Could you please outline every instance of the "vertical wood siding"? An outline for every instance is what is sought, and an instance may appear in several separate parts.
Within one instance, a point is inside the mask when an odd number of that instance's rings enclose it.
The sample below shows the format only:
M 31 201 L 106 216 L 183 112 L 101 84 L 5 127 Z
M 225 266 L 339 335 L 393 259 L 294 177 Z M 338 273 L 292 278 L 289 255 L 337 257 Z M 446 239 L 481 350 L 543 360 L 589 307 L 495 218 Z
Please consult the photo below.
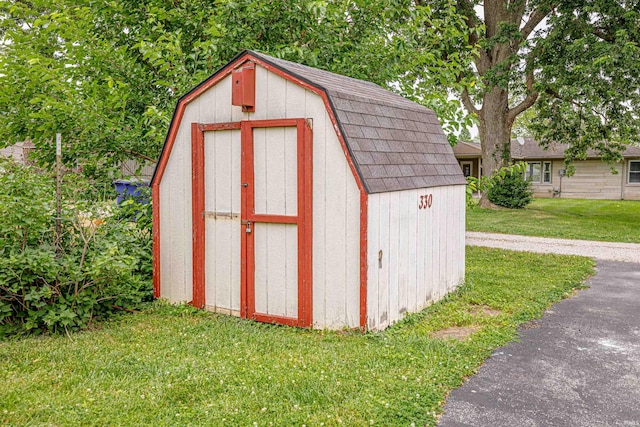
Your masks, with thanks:
M 298 318 L 298 247 L 297 238 L 298 230 L 296 224 L 256 223 L 254 227 L 255 239 L 255 311 L 264 314 L 294 318 Z
M 206 306 L 222 311 L 238 314 L 240 309 L 240 194 L 238 190 L 240 186 L 240 130 L 235 130 L 205 132 L 205 166 L 205 191 L 205 210 L 208 214 L 205 219 L 206 244 L 205 249 L 205 296 Z
M 256 102 L 255 113 L 243 113 L 240 107 L 231 105 L 231 78 L 227 77 L 187 105 L 160 187 L 161 265 L 161 295 L 173 302 L 190 300 L 192 283 L 191 242 L 191 122 L 216 123 L 246 120 L 293 118 L 311 118 L 313 123 L 313 323 L 315 328 L 359 327 L 360 247 L 360 194 L 322 100 L 319 96 L 258 66 L 256 70 Z M 210 232 L 212 220 L 206 220 L 206 305 L 213 309 L 212 304 L 229 305 L 234 309 L 238 308 L 239 290 L 226 294 L 216 278 L 215 292 L 209 276 L 237 271 L 233 245 L 227 250 L 228 259 L 218 255 L 223 248 L 216 246 L 216 232 Z M 223 131 L 205 132 L 205 206 L 211 206 L 211 176 L 217 174 L 210 158 L 212 154 L 210 141 L 219 138 L 208 136 Z M 284 311 L 291 310 L 292 304 L 287 293 Z M 286 210 L 290 206 L 287 195 Z M 236 285 L 229 283 L 229 289 Z
M 372 330 L 382 329 L 401 319 L 406 312 L 415 312 L 440 299 L 464 281 L 465 245 L 465 186 L 449 186 L 369 195 L 368 262 L 368 306 L 367 327 Z M 431 208 L 418 209 L 421 195 L 432 195 Z
M 293 127 L 287 128 L 263 128 L 254 130 L 255 210 L 255 214 L 271 214 L 297 216 L 297 195 L 298 191 L 297 182 L 297 129 Z

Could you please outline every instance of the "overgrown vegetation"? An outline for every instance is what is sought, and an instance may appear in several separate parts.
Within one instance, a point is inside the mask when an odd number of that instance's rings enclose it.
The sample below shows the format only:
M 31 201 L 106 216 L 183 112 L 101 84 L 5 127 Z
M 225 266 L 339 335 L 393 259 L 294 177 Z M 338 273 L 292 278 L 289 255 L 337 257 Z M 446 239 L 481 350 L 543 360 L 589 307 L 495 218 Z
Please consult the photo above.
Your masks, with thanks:
M 640 243 L 640 233 L 638 233 L 638 218 L 640 218 L 640 201 L 600 200 L 565 199 L 555 198 L 551 199 L 535 199 L 527 208 L 520 210 L 502 210 L 475 208 L 467 210 L 467 230 L 499 233 L 601 241 Z
M 487 194 L 491 202 L 504 207 L 514 208 L 525 200 L 526 194 L 520 191 L 530 188 L 530 184 L 525 183 L 520 190 L 516 183 L 518 182 L 516 174 L 524 181 L 523 174 L 527 166 L 527 162 L 518 162 L 501 168 L 495 171 L 489 176 L 482 176 L 479 178 L 472 176 L 467 177 L 466 198 L 467 207 L 472 208 L 478 206 L 473 196 Z M 496 200 L 506 204 L 501 204 L 491 200 L 490 194 L 496 195 Z M 519 192 L 510 197 L 510 191 L 518 190 Z M 531 198 L 531 193 L 528 197 Z
M 517 171 L 515 172 L 511 171 L 507 173 L 490 188 L 487 194 L 488 200 L 497 205 L 511 209 L 521 209 L 528 205 L 533 199 L 533 192 L 530 181 L 525 180 L 521 172 Z
M 518 325 L 542 315 L 549 305 L 571 294 L 592 270 L 593 262 L 585 258 L 521 253 L 469 247 L 467 256 L 467 284 L 454 294 L 382 333 L 333 332 L 311 331 L 256 323 L 231 317 L 158 304 L 141 313 L 102 323 L 99 329 L 72 335 L 25 338 L 0 342 L 0 383 L 0 425 L 55 425 L 76 426 L 123 425 L 336 426 L 378 425 L 383 426 L 435 425 L 446 395 L 476 371 L 493 349 L 515 338 Z M 455 327 L 479 329 L 466 340 L 435 338 L 436 332 Z
M 441 120 L 450 119 L 450 133 L 472 120 L 459 109 L 459 102 L 434 87 L 457 82 L 459 68 L 470 57 L 473 48 L 459 29 L 464 19 L 452 6 L 435 11 L 432 7 L 417 7 L 405 0 L 304 1 L 278 0 L 226 0 L 211 2 L 196 0 L 116 0 L 99 2 L 88 0 L 39 0 L 28 2 L 0 0 L 0 34 L 2 39 L 0 59 L 0 148 L 6 142 L 30 138 L 37 147 L 34 154 L 40 163 L 53 163 L 55 155 L 50 142 L 56 132 L 62 133 L 66 161 L 84 163 L 84 172 L 96 177 L 106 175 L 122 161 L 129 158 L 157 161 L 177 99 L 208 77 L 244 49 L 250 49 L 384 85 L 390 84 L 403 94 L 437 109 Z M 451 51 L 446 60 L 436 60 L 433 55 L 443 49 Z
M 151 264 L 150 205 L 141 205 L 132 200 L 125 201 L 121 209 L 116 208 L 83 179 L 75 174 L 67 175 L 62 210 L 60 236 L 56 231 L 55 185 L 53 177 L 48 173 L 7 161 L 0 161 L 0 264 L 0 336 L 13 334 L 68 331 L 86 328 L 94 319 L 106 316 L 114 312 L 135 308 L 151 297 Z

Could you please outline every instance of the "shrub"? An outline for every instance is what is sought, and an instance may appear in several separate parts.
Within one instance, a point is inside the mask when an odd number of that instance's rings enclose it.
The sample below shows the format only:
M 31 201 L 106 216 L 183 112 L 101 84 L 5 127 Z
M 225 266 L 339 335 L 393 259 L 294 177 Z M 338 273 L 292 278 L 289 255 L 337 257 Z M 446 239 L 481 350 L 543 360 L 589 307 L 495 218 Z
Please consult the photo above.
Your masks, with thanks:
M 512 171 L 505 174 L 504 176 L 497 180 L 487 193 L 488 199 L 494 204 L 508 208 L 515 209 L 521 209 L 528 205 L 532 200 L 533 193 L 531 187 L 531 183 L 525 180 L 522 173 Z
M 0 335 L 76 330 L 87 327 L 94 319 L 106 316 L 118 311 L 129 310 L 152 298 L 151 271 L 151 257 L 150 206 L 134 205 L 133 201 L 124 202 L 125 215 L 134 212 L 139 222 L 122 220 L 113 202 L 100 200 L 89 183 L 74 175 L 66 176 L 65 188 L 70 188 L 63 202 L 61 234 L 56 235 L 55 183 L 50 175 L 4 160 L 0 165 L 0 261 Z
M 508 165 L 494 171 L 491 176 L 483 176 L 479 178 L 473 177 L 471 176 L 467 177 L 466 198 L 467 207 L 472 208 L 477 207 L 473 197 L 474 193 L 485 193 L 488 197 L 489 192 L 493 187 L 502 183 L 507 175 L 514 174 L 518 174 L 522 175 L 525 171 L 527 166 L 527 162 L 520 162 Z

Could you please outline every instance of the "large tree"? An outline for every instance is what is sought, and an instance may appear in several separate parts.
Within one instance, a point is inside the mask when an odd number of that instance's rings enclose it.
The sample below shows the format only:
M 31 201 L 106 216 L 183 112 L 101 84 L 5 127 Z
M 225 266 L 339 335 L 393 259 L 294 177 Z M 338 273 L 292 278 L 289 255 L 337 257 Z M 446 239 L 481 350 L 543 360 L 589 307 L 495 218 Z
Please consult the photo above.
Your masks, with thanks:
M 588 148 L 594 148 L 608 161 L 618 161 L 620 148 L 640 140 L 640 84 L 640 6 L 638 0 L 582 0 L 578 1 L 530 0 L 457 0 L 457 9 L 464 17 L 469 43 L 477 47 L 477 54 L 470 66 L 459 75 L 458 80 L 467 83 L 460 88 L 459 95 L 466 109 L 477 118 L 482 150 L 482 158 L 485 176 L 508 163 L 510 139 L 514 120 L 522 113 L 535 105 L 536 113 L 532 127 L 542 144 L 557 142 L 568 143 L 571 147 L 567 152 L 567 162 L 585 157 Z M 436 0 L 415 0 L 420 6 L 447 7 L 449 2 Z

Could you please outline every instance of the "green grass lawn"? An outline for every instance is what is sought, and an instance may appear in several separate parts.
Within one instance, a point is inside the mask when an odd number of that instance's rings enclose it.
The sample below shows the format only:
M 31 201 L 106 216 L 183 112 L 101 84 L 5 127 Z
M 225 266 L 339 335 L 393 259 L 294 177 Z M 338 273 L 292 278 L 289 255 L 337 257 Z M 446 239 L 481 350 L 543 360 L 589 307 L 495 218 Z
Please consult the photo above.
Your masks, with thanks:
M 467 210 L 467 230 L 500 233 L 587 240 L 622 242 L 640 243 L 640 201 L 613 201 L 570 199 L 535 199 L 529 206 L 521 210 L 512 210 L 502 209 L 498 210 L 474 208 Z
M 540 316 L 549 305 L 573 293 L 593 270 L 593 262 L 586 258 L 513 252 L 468 247 L 466 284 L 457 293 L 381 333 L 311 331 L 255 323 L 239 319 L 159 304 L 139 314 L 127 315 L 100 325 L 94 330 L 67 336 L 48 336 L 0 341 L 0 425 L 104 426 L 109 425 L 295 426 L 434 425 L 448 393 L 476 371 L 495 348 L 515 338 L 517 325 Z M 453 327 L 470 327 L 478 330 L 464 341 L 433 337 L 435 331 Z

